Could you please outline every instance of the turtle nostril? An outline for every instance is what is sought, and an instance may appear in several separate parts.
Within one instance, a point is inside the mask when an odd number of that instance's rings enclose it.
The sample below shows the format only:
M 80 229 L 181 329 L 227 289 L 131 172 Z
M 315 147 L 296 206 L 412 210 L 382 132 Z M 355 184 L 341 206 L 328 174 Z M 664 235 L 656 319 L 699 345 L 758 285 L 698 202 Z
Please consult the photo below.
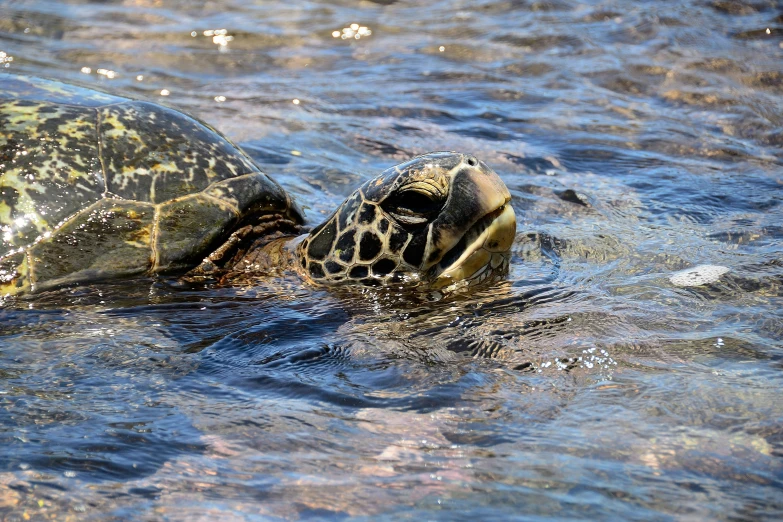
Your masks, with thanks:
M 478 166 L 478 159 L 471 155 L 468 155 L 467 158 L 467 162 L 470 166 L 474 167 Z

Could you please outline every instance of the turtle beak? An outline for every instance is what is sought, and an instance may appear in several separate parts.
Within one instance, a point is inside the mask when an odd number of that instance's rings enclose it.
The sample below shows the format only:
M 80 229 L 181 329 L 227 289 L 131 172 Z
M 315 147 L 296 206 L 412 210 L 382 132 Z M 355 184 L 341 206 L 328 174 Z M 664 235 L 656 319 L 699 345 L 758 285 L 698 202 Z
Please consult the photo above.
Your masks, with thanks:
M 465 163 L 473 168 L 462 169 L 455 177 L 452 189 L 473 193 L 473 198 L 461 198 L 475 202 L 470 208 L 461 210 L 470 212 L 474 219 L 466 219 L 467 225 L 461 230 L 453 229 L 447 251 L 431 269 L 430 275 L 434 276 L 433 287 L 442 288 L 460 282 L 470 285 L 484 281 L 493 275 L 505 272 L 508 268 L 509 252 L 516 233 L 516 216 L 510 203 L 511 197 L 509 191 L 498 175 L 486 165 L 468 156 Z
M 441 270 L 433 284 L 433 288 L 442 288 L 463 281 L 470 285 L 477 284 L 496 274 L 500 274 L 508 270 L 509 252 L 515 236 L 516 228 L 516 219 L 514 211 L 510 204 L 505 204 L 481 219 L 468 230 L 456 248 L 458 249 L 464 244 L 459 256 Z

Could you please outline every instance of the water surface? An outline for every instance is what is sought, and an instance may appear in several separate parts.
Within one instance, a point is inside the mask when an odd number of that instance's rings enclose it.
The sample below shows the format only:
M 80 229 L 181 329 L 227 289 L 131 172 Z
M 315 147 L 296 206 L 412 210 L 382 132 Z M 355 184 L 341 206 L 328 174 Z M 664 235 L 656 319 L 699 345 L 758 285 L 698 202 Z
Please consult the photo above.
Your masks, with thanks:
M 401 520 L 582 519 L 603 520 L 770 520 L 783 518 L 783 128 L 783 15 L 775 1 L 463 1 L 257 2 L 4 0 L 0 7 L 0 67 L 158 101 L 187 111 L 223 130 L 304 205 L 315 225 L 361 182 L 406 157 L 435 149 L 473 152 L 497 170 L 511 191 L 519 225 L 508 280 L 472 294 L 432 301 L 378 293 L 346 295 L 309 288 L 293 278 L 263 280 L 250 287 L 193 287 L 169 277 L 84 286 L 6 302 L 0 312 L 0 515 L 10 520 L 42 519 Z M 729 268 L 716 282 L 688 288 L 671 284 L 672 274 L 700 264 Z

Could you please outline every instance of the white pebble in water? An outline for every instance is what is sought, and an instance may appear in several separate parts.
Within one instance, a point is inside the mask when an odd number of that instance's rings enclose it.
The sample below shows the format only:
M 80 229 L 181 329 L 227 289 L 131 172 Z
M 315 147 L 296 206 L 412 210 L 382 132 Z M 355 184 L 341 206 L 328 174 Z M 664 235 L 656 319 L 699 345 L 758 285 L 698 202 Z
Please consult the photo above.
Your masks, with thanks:
M 676 286 L 687 287 L 699 286 L 715 282 L 719 280 L 721 276 L 729 271 L 728 267 L 713 265 L 699 265 L 688 269 L 676 272 L 670 276 L 670 282 Z

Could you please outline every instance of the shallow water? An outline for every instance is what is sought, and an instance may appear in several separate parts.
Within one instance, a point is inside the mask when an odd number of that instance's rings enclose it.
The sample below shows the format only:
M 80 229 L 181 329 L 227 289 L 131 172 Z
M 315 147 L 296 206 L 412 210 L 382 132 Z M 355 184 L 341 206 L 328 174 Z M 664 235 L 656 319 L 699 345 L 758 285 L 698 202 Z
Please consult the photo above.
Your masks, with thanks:
M 0 6 L 0 58 L 9 72 L 34 74 L 148 98 L 186 110 L 223 130 L 303 204 L 315 225 L 364 179 L 412 154 L 443 149 L 473 152 L 497 170 L 512 192 L 519 225 L 509 277 L 502 283 L 469 295 L 431 301 L 374 293 L 343 295 L 316 290 L 293 280 L 270 279 L 252 287 L 197 288 L 170 278 L 125 281 L 63 290 L 5 303 L 0 312 L 0 516 L 10 519 L 420 519 L 767 520 L 783 518 L 783 165 L 783 15 L 773 0 L 624 2 L 444 1 L 280 2 L 111 1 L 91 3 L 4 0 Z M 717 281 L 699 286 L 675 286 L 670 277 L 697 264 L 729 268 Z

